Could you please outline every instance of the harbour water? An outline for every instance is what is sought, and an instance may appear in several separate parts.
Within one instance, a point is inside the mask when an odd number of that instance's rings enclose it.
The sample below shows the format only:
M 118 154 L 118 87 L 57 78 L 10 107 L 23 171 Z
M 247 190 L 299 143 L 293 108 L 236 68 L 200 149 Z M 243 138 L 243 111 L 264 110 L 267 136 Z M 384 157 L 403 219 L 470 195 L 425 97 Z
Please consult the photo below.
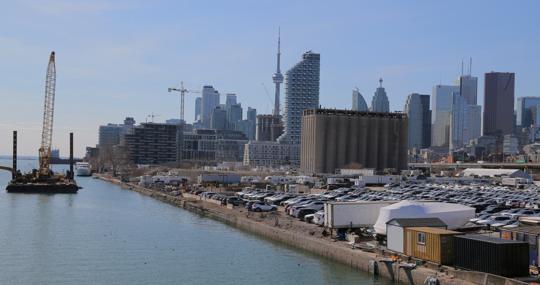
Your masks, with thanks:
M 0 284 L 7 284 L 335 284 L 390 284 L 385 280 L 374 280 L 372 276 L 332 261 L 267 240 L 139 194 L 99 180 L 86 177 L 77 178 L 78 184 L 84 188 L 77 194 L 38 195 L 34 194 L 8 194 L 3 190 L 10 178 L 10 172 L 0 170 Z M 18 165 L 24 169 L 31 169 L 37 162 L 30 160 L 21 160 Z M 10 160 L 0 160 L 0 165 L 10 166 Z

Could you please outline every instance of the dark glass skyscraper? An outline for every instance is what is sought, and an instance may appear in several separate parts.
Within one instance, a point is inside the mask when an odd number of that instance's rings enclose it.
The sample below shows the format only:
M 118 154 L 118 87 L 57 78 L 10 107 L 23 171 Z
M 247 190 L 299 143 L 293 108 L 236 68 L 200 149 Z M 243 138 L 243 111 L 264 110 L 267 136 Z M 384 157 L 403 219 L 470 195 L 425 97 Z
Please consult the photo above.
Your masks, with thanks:
M 514 127 L 514 91 L 515 73 L 491 72 L 485 74 L 484 102 L 483 129 L 484 135 L 504 135 L 513 133 Z

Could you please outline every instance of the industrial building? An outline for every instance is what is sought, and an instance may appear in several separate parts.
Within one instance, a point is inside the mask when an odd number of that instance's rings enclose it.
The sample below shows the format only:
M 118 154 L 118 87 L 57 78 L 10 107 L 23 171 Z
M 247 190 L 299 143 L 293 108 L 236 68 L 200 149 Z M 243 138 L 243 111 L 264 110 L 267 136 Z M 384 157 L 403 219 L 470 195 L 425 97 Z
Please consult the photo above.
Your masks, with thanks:
M 350 165 L 359 165 L 365 168 L 402 170 L 407 168 L 407 116 L 402 113 L 386 113 L 360 112 L 345 110 L 317 109 L 304 110 L 302 121 L 301 148 L 301 169 L 306 172 L 313 173 L 334 173 L 336 169 L 345 168 Z

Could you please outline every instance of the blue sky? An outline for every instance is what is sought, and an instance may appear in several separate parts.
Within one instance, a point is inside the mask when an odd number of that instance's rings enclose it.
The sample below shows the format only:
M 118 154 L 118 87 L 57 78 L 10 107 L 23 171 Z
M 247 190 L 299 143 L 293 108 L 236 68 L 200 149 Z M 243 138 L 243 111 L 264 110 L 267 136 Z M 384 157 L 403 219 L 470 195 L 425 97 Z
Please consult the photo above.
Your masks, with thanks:
M 133 116 L 140 123 L 152 112 L 159 115 L 155 121 L 179 117 L 179 99 L 177 94 L 167 93 L 167 87 L 178 85 L 182 80 L 189 89 L 197 89 L 209 83 L 223 93 L 236 92 L 245 110 L 250 106 L 257 108 L 260 113 L 270 113 L 272 104 L 263 87 L 262 83 L 273 94 L 271 76 L 275 69 L 275 60 L 277 29 L 282 26 L 282 72 L 299 60 L 304 51 L 311 50 L 321 53 L 321 83 L 320 102 L 325 107 L 350 108 L 352 88 L 357 87 L 369 103 L 381 76 L 393 110 L 402 110 L 407 95 L 412 92 L 431 94 L 432 86 L 439 83 L 450 84 L 460 75 L 461 60 L 473 56 L 473 75 L 479 76 L 479 102 L 483 102 L 483 73 L 490 71 L 508 71 L 516 73 L 516 96 L 540 96 L 536 83 L 539 79 L 540 23 L 539 1 L 219 1 L 127 1 L 30 0 L 2 1 L 0 17 L 0 154 L 10 154 L 11 130 L 19 129 L 21 154 L 37 155 L 40 137 L 45 73 L 49 51 L 57 51 L 57 91 L 53 144 L 67 154 L 68 131 L 75 131 L 76 155 L 83 155 L 85 146 L 97 143 L 97 126 L 109 122 L 121 122 L 125 116 Z M 192 121 L 194 110 L 194 96 L 186 99 L 186 118 Z

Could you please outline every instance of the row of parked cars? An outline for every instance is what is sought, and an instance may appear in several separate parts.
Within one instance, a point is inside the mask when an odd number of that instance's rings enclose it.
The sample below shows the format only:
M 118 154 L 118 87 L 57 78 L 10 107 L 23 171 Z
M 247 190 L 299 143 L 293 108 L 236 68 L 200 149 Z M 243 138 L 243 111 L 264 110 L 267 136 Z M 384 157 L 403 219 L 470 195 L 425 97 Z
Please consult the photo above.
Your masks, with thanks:
M 235 194 L 239 197 L 244 200 L 248 209 L 252 208 L 255 205 L 262 203 L 269 206 L 269 211 L 275 210 L 277 206 L 282 206 L 286 214 L 304 221 L 320 225 L 324 225 L 324 204 L 329 201 L 342 201 L 351 200 L 360 197 L 365 190 L 360 188 L 351 188 L 344 187 L 324 192 L 319 194 L 301 195 L 279 192 L 270 192 L 247 188 Z M 366 200 L 371 198 L 366 196 Z
M 407 183 L 385 185 L 385 189 L 391 199 L 404 199 L 431 200 L 443 202 L 455 203 L 469 206 L 476 209 L 476 217 L 470 220 L 471 224 L 484 226 L 494 229 L 519 227 L 519 217 L 540 217 L 540 198 L 539 194 L 540 190 L 538 186 L 532 185 L 525 189 L 513 189 L 503 186 L 476 183 L 466 185 L 458 184 L 416 183 Z
M 246 188 L 232 196 L 220 193 L 209 192 L 202 190 L 195 190 L 191 193 L 218 200 L 225 204 L 232 204 L 236 206 L 243 206 L 250 211 L 263 212 L 277 211 L 278 206 L 282 206 L 286 214 L 308 222 L 322 225 L 324 221 L 324 203 L 330 201 L 346 202 L 363 201 L 390 201 L 413 200 L 425 200 L 456 203 L 474 207 L 478 216 L 470 220 L 471 224 L 488 226 L 492 228 L 517 227 L 519 217 L 529 216 L 540 217 L 539 205 L 540 201 L 540 188 L 535 186 L 522 190 L 510 189 L 506 187 L 487 184 L 470 184 L 466 185 L 458 184 L 427 183 L 422 182 L 409 181 L 400 183 L 384 185 L 384 190 L 373 190 L 361 187 L 343 187 L 323 192 L 319 194 L 299 195 L 290 193 L 274 192 L 250 188 Z

